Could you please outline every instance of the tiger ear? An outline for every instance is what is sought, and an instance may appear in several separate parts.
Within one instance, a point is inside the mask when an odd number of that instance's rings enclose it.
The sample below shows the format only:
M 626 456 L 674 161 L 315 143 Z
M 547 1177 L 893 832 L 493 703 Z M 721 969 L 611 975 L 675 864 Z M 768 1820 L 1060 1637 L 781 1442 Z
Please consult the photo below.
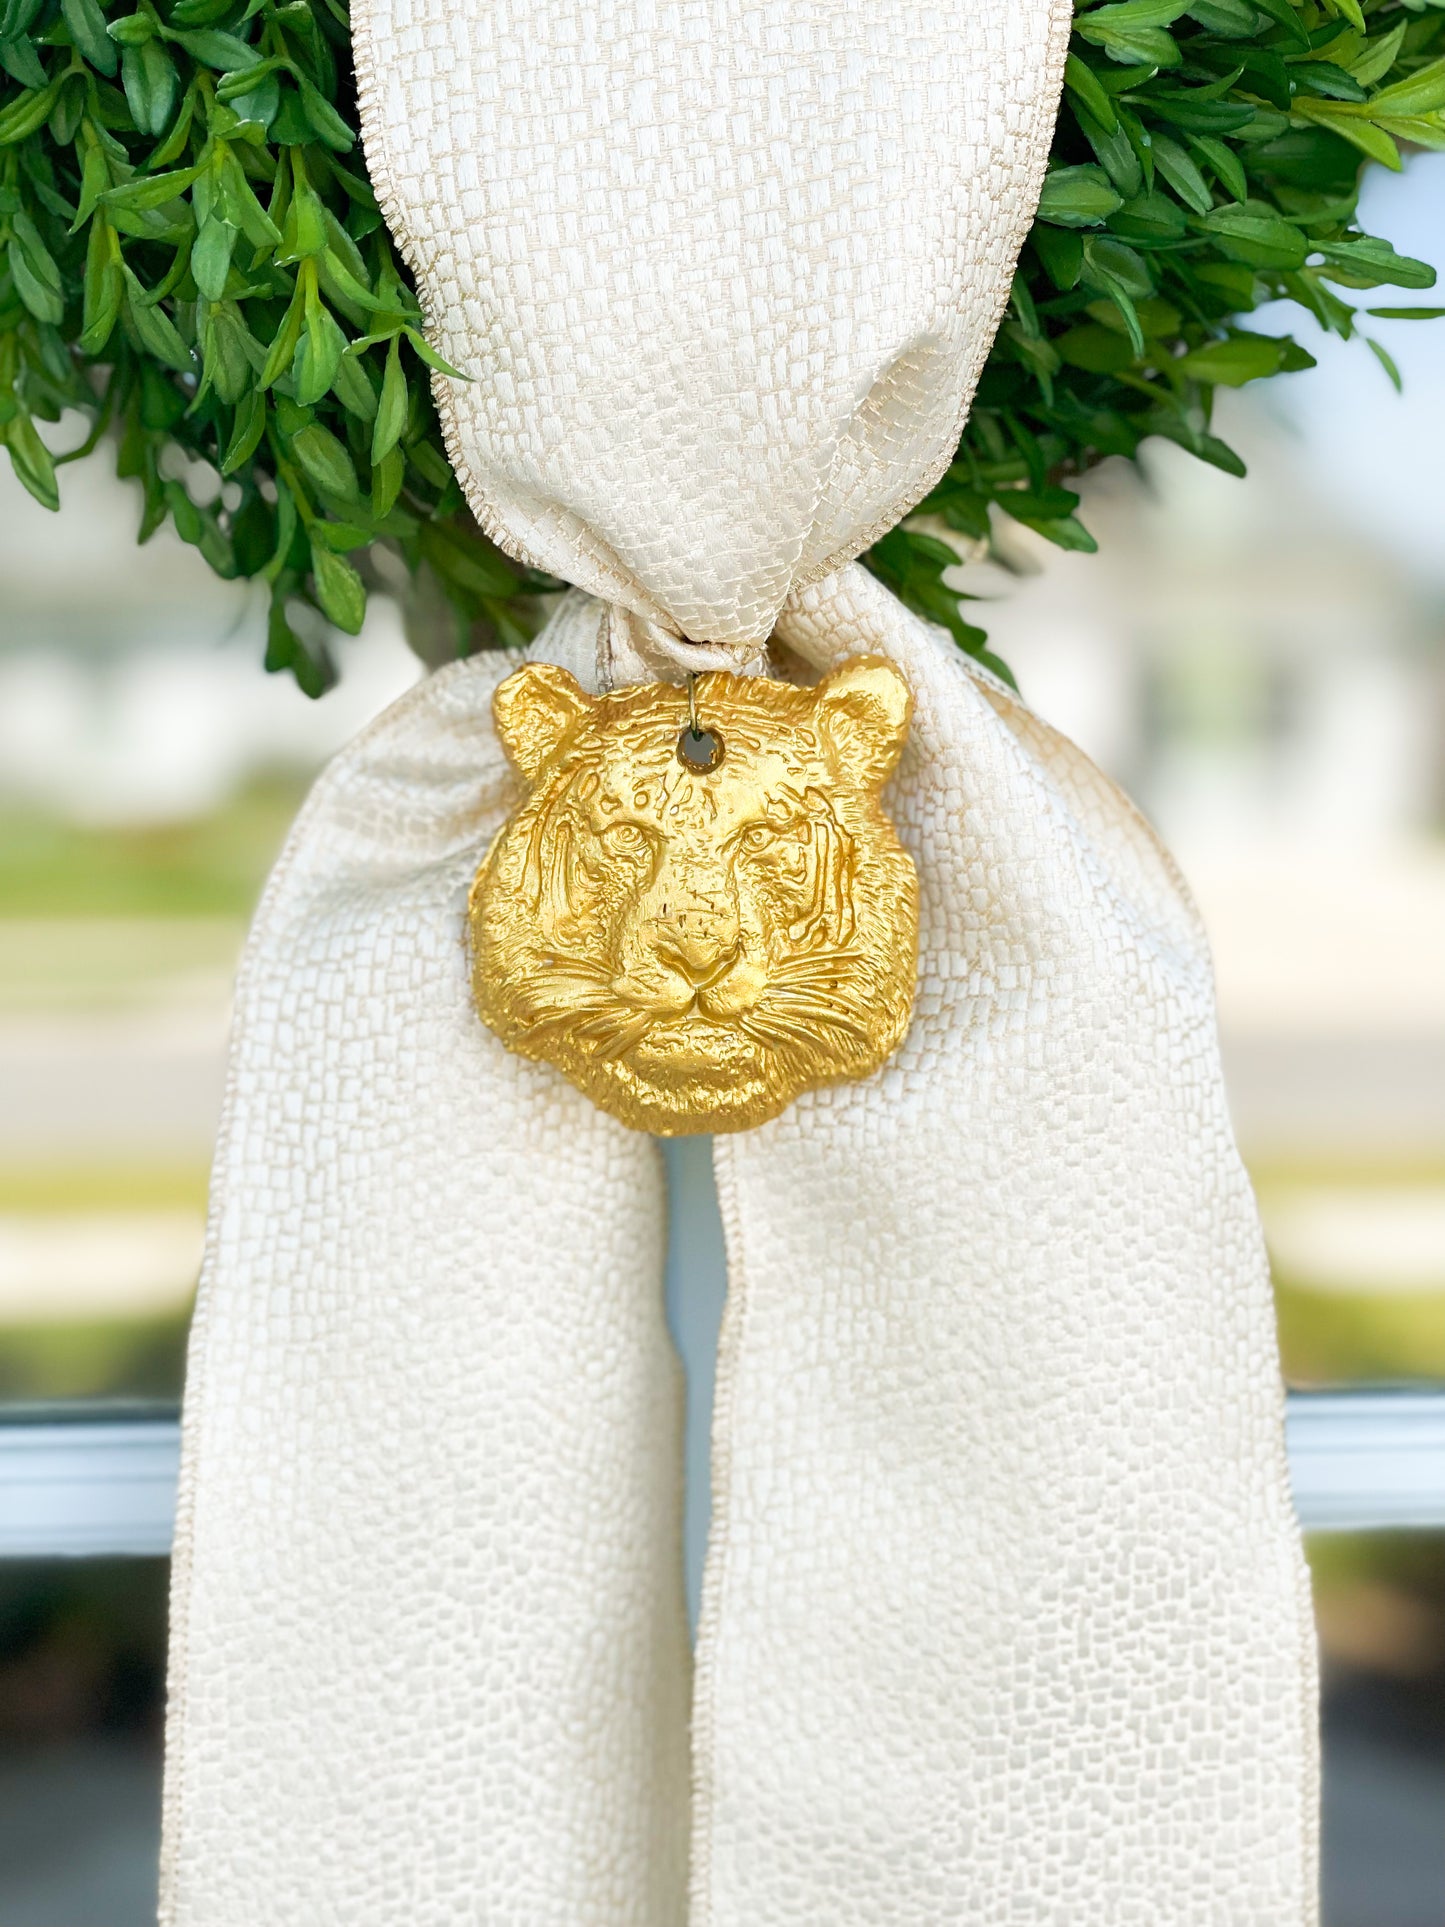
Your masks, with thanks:
M 907 736 L 912 707 L 911 691 L 901 672 L 886 658 L 867 656 L 851 659 L 817 686 L 814 710 L 821 730 L 842 775 L 861 788 L 878 788 L 894 768 Z
M 513 764 L 524 778 L 532 782 L 572 729 L 592 710 L 592 702 L 569 672 L 551 664 L 528 664 L 515 671 L 499 684 L 493 696 L 492 709 L 497 733 Z

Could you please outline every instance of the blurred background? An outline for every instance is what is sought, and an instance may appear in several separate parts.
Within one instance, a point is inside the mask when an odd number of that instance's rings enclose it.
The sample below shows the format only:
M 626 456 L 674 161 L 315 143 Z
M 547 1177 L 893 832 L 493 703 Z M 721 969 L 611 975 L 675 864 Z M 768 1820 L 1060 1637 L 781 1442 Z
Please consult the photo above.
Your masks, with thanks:
M 1292 314 L 1279 319 L 1321 358 L 1318 370 L 1222 396 L 1220 429 L 1251 465 L 1241 483 L 1155 443 L 1143 475 L 1110 463 L 1085 483 L 1083 515 L 1102 553 L 1064 556 L 1010 525 L 1008 567 L 969 564 L 958 575 L 1029 700 L 1125 784 L 1175 848 L 1213 934 L 1231 1101 L 1273 1252 L 1285 1373 L 1299 1387 L 1445 1380 L 1445 467 L 1445 323 L 1377 325 L 1405 380 L 1401 400 L 1368 350 L 1320 340 Z M 0 466 L 0 1402 L 174 1400 L 202 1236 L 208 1157 L 220 1101 L 230 979 L 255 897 L 309 779 L 327 756 L 419 673 L 385 604 L 343 653 L 342 685 L 316 705 L 261 671 L 263 610 L 165 534 L 136 549 L 138 505 L 101 456 L 63 471 L 64 513 L 46 515 Z M 0 1921 L 7 1927 L 141 1927 L 153 1918 L 165 1601 L 163 1562 L 0 1563 Z M 1445 1535 L 1380 1533 L 1318 1537 L 1310 1547 L 1326 1676 L 1326 1927 L 1445 1927 Z M 1365 224 L 1445 270 L 1445 155 L 1371 182 Z

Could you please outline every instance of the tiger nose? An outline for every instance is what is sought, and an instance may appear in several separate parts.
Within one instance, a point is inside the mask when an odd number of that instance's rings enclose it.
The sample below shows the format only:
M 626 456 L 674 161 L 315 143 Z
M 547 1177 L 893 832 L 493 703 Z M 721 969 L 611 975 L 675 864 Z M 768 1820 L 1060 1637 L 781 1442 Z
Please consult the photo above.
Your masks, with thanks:
M 739 946 L 736 939 L 724 940 L 715 933 L 706 933 L 673 927 L 659 945 L 659 953 L 693 988 L 701 988 L 716 982 L 736 962 Z

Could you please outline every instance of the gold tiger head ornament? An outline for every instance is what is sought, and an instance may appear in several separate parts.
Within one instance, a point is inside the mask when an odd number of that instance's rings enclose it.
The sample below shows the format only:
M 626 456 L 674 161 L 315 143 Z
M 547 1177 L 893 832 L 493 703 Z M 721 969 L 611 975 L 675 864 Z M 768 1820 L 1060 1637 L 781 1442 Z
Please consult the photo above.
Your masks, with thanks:
M 499 684 L 492 707 L 500 738 L 530 790 L 485 857 L 469 898 L 474 997 L 481 1017 L 513 1051 L 550 1062 L 603 1109 L 630 1126 L 664 1135 L 745 1129 L 774 1117 L 804 1090 L 873 1072 L 907 1032 L 917 969 L 918 880 L 879 799 L 907 735 L 912 698 L 902 675 L 884 659 L 853 659 L 813 689 L 718 673 L 697 678 L 694 731 L 686 691 L 651 683 L 591 699 L 563 669 L 528 665 Z

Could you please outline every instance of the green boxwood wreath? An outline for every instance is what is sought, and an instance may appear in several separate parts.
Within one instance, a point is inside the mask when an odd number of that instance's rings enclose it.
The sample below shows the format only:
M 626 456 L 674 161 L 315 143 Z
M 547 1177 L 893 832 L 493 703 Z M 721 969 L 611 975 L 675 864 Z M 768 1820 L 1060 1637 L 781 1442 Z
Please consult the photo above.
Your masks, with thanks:
M 0 0 L 0 433 L 21 482 L 45 505 L 59 506 L 57 469 L 112 436 L 120 474 L 142 484 L 141 541 L 168 519 L 222 577 L 260 578 L 272 595 L 266 663 L 317 695 L 334 675 L 327 633 L 360 629 L 369 588 L 399 595 L 414 643 L 429 660 L 528 638 L 555 583 L 506 559 L 471 522 L 442 450 L 416 299 L 381 222 L 361 161 L 343 0 L 140 0 Z M 986 538 L 998 510 L 1066 548 L 1092 549 L 1067 481 L 1106 455 L 1134 457 L 1147 436 L 1163 436 L 1235 475 L 1244 464 L 1210 429 L 1214 391 L 1312 364 L 1294 340 L 1250 332 L 1240 320 L 1266 301 L 1291 300 L 1337 336 L 1355 335 L 1359 312 L 1340 290 L 1431 287 L 1433 271 L 1356 228 L 1359 177 L 1367 160 L 1398 169 L 1402 146 L 1445 147 L 1445 0 L 1085 0 L 1076 12 L 1064 102 L 1041 204 L 956 462 L 920 510 L 971 538 Z M 964 649 L 1001 669 L 941 578 L 954 550 L 905 522 L 864 559 L 911 607 L 948 627 Z M 85 442 L 57 458 L 35 427 L 71 409 L 90 421 Z M 1445 309 L 1372 306 L 1369 315 L 1440 315 Z

